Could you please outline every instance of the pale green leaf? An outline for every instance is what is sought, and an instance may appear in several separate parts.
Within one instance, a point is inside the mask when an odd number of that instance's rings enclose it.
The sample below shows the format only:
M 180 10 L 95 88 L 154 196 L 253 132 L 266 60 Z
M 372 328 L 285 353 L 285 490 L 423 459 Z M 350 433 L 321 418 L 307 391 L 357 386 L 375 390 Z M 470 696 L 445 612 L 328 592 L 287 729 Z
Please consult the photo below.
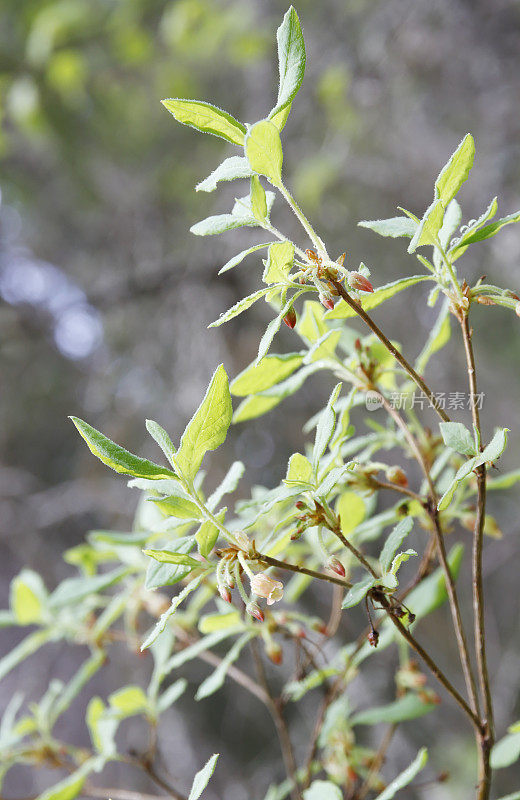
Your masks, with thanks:
M 412 238 L 416 230 L 417 225 L 414 221 L 407 217 L 394 217 L 394 218 L 375 220 L 363 220 L 358 222 L 358 226 L 369 229 L 382 236 L 395 238 L 400 237 L 405 237 Z
M 451 243 L 449 251 L 450 256 L 453 261 L 457 260 L 467 249 L 468 245 L 467 240 L 471 237 L 491 219 L 496 215 L 498 208 L 497 197 L 494 197 L 489 205 L 480 217 L 473 221 L 471 225 L 468 225 L 462 236 L 454 238 Z
M 251 306 L 270 291 L 271 287 L 265 287 L 249 295 L 239 301 L 208 326 L 210 328 L 219 326 L 233 319 L 240 314 L 251 307 Z
M 193 225 L 190 230 L 193 234 L 198 236 L 217 235 L 238 228 L 246 226 L 252 227 L 258 225 L 258 221 L 252 216 L 241 216 L 234 214 L 221 214 L 208 217 Z
M 161 616 L 153 629 L 141 646 L 141 652 L 149 647 L 165 629 L 168 622 L 184 599 L 199 586 L 211 570 L 206 570 L 190 582 L 177 596 L 173 598 L 170 606 Z
M 230 385 L 231 394 L 238 396 L 244 396 L 261 392 L 282 381 L 294 372 L 302 364 L 303 356 L 297 353 L 289 353 L 284 355 L 268 355 L 257 365 L 251 364 L 236 377 Z
M 238 265 L 243 261 L 246 256 L 261 249 L 265 247 L 269 247 L 271 243 L 266 243 L 253 246 L 247 249 L 242 251 L 233 257 L 220 269 L 218 273 L 219 275 L 233 268 Z
M 179 468 L 188 479 L 192 480 L 196 474 L 206 452 L 217 448 L 224 442 L 232 417 L 232 407 L 227 375 L 222 364 L 215 371 L 203 400 L 186 428 L 182 437 L 176 459 Z
M 120 582 L 130 571 L 125 567 L 117 567 L 111 571 L 91 577 L 74 577 L 66 579 L 53 591 L 49 598 L 49 607 L 53 609 L 58 609 L 79 602 L 90 595 L 95 595 Z
M 414 522 L 413 517 L 404 517 L 394 528 L 386 540 L 380 555 L 379 560 L 382 572 L 386 573 L 391 570 L 392 562 L 395 554 L 404 540 L 412 530 Z
M 143 553 L 161 563 L 163 563 L 189 567 L 192 569 L 197 568 L 201 566 L 201 562 L 186 554 L 164 549 L 163 550 L 149 549 L 144 549 Z
M 50 788 L 38 795 L 37 800 L 73 800 L 78 797 L 81 792 L 88 774 L 95 768 L 96 764 L 94 759 L 90 759 L 74 772 Z
M 207 558 L 215 545 L 219 534 L 219 529 L 211 520 L 207 520 L 202 523 L 195 535 L 200 555 Z M 225 509 L 222 509 L 217 516 L 217 520 L 221 523 L 223 523 L 225 515 Z
M 283 242 L 276 242 L 270 245 L 268 253 L 268 257 L 262 279 L 266 284 L 275 284 L 287 282 L 289 274 L 293 266 L 294 258 L 294 245 L 290 242 L 285 241 Z
M 186 99 L 168 98 L 161 102 L 174 117 L 179 122 L 194 128 L 202 132 L 211 134 L 224 139 L 233 144 L 243 145 L 246 130 L 244 125 L 223 110 L 206 102 Z
M 411 591 L 407 598 L 406 603 L 415 615 L 417 620 L 424 618 L 441 606 L 447 599 L 447 595 L 445 583 L 445 578 L 442 569 L 439 567 L 430 575 L 421 581 L 421 583 Z M 454 546 L 451 550 L 448 556 L 448 563 L 452 577 L 456 580 L 461 567 L 464 551 L 464 546 L 460 544 Z
M 449 340 L 451 335 L 451 326 L 449 304 L 447 299 L 443 304 L 436 321 L 431 329 L 426 342 L 422 350 L 415 363 L 415 369 L 420 375 L 423 374 L 431 357 L 445 346 Z
M 248 397 L 239 405 L 234 414 L 233 419 L 233 423 L 235 424 L 259 417 L 267 413 L 280 403 L 283 398 L 274 396 L 274 397 L 259 395 L 253 395 Z
M 315 780 L 311 784 L 303 793 L 304 800 L 343 800 L 343 794 L 337 785 L 331 781 Z
M 195 696 L 195 700 L 201 700 L 213 694 L 220 689 L 224 682 L 225 678 L 230 666 L 238 659 L 243 648 L 255 634 L 247 632 L 238 639 L 222 659 L 217 667 L 212 674 L 201 683 Z
M 414 760 L 400 775 L 391 782 L 381 794 L 379 794 L 375 800 L 392 800 L 399 791 L 410 784 L 419 772 L 423 769 L 427 762 L 428 756 L 426 748 L 422 748 L 418 753 Z
M 282 131 L 287 121 L 291 108 L 291 102 L 280 111 L 273 114 L 272 111 L 269 118 L 272 123 L 277 127 L 279 131 Z
M 364 500 L 353 491 L 349 490 L 342 493 L 337 501 L 336 511 L 340 517 L 341 529 L 344 535 L 347 536 L 351 533 L 362 523 L 366 516 L 367 509 Z
M 186 519 L 199 520 L 201 517 L 201 512 L 197 505 L 187 498 L 176 494 L 161 498 L 150 497 L 149 500 L 154 503 L 165 515 L 175 517 L 179 519 Z
M 145 588 L 149 590 L 160 587 L 173 585 L 184 579 L 191 572 L 192 567 L 188 565 L 176 565 L 169 563 L 163 563 L 154 559 L 150 559 L 146 573 Z M 176 539 L 173 545 L 176 553 L 187 554 L 193 549 L 195 540 L 193 536 L 187 536 Z
M 438 235 L 443 223 L 445 209 L 440 199 L 435 199 L 428 208 L 419 224 L 415 233 L 408 247 L 408 253 L 414 253 L 418 247 L 428 245 L 436 245 L 438 239 Z
M 155 480 L 159 479 L 175 477 L 175 473 L 168 469 L 136 456 L 113 442 L 87 423 L 76 417 L 69 417 L 76 427 L 92 453 L 106 465 L 121 474 L 126 474 L 135 477 Z
M 240 179 L 249 178 L 253 173 L 248 161 L 244 156 L 234 156 L 225 159 L 207 178 L 202 181 L 195 187 L 196 191 L 212 192 L 216 189 L 219 182 Z
M 230 628 L 237 629 L 240 627 L 241 623 L 240 611 L 235 610 L 226 613 L 212 614 L 207 614 L 202 616 L 199 621 L 198 626 L 199 631 L 203 634 L 209 634 L 218 631 L 225 631 Z
M 250 184 L 251 207 L 254 218 L 260 222 L 264 221 L 267 217 L 268 213 L 266 195 L 265 191 L 260 182 L 258 175 L 252 173 Z
M 270 120 L 260 120 L 248 131 L 245 142 L 245 154 L 253 171 L 259 174 L 264 175 L 275 185 L 279 185 L 281 181 L 281 175 L 283 156 L 279 130 Z
M 351 718 L 350 723 L 353 725 L 374 725 L 382 723 L 389 724 L 396 724 L 404 721 L 419 718 L 439 707 L 435 704 L 426 702 L 416 694 L 409 693 L 395 701 L 385 706 L 373 707 L 355 714 Z
M 287 472 L 284 482 L 287 485 L 291 486 L 300 484 L 307 485 L 311 485 L 313 482 L 313 469 L 311 464 L 305 456 L 299 453 L 294 453 L 289 460 Z
M 0 680 L 2 680 L 9 672 L 34 653 L 52 638 L 52 633 L 45 630 L 43 631 L 37 631 L 27 636 L 20 642 L 9 650 L 0 660 Z
M 41 622 L 43 617 L 47 598 L 47 593 L 41 576 L 37 573 L 28 569 L 23 569 L 12 581 L 10 587 L 10 607 L 17 624 L 23 626 Z
M 409 277 L 403 278 L 378 288 L 374 292 L 361 297 L 360 304 L 364 310 L 369 311 L 375 308 L 401 291 L 421 282 L 433 279 L 430 275 L 418 275 Z M 325 319 L 344 319 L 356 317 L 356 313 L 344 300 L 340 300 L 336 305 L 334 309 L 325 314 Z
M 475 153 L 475 144 L 472 136 L 469 132 L 460 143 L 456 150 L 442 170 L 435 182 L 435 197 L 440 200 L 445 209 L 458 192 L 462 185 L 466 180 L 472 167 Z
M 244 464 L 240 461 L 234 461 L 220 484 L 217 488 L 211 495 L 206 502 L 206 506 L 212 511 L 216 508 L 225 495 L 234 492 L 244 472 L 245 468 Z
M 476 455 L 476 448 L 473 434 L 467 429 L 463 423 L 457 422 L 441 422 L 439 426 L 443 440 L 446 446 L 450 447 L 457 452 L 463 455 L 472 456 Z
M 214 772 L 219 754 L 214 754 L 208 761 L 204 767 L 196 774 L 187 800 L 198 800 L 207 786 L 210 779 Z
M 499 769 L 507 767 L 514 763 L 520 759 L 520 733 L 509 732 L 506 736 L 499 740 L 494 746 L 491 752 L 491 765 L 492 769 Z
M 348 591 L 342 603 L 342 609 L 349 609 L 360 603 L 366 596 L 368 592 L 377 582 L 377 580 L 371 577 L 367 577 L 362 580 L 354 584 Z
M 330 396 L 326 406 L 321 414 L 317 425 L 312 457 L 312 466 L 315 473 L 318 468 L 320 460 L 325 452 L 333 435 L 335 426 L 336 419 L 335 404 L 338 398 L 342 388 L 342 383 L 338 383 L 334 388 Z
M 141 713 L 147 709 L 148 705 L 147 697 L 142 688 L 136 685 L 129 685 L 121 688 L 109 695 L 108 700 L 111 708 L 118 718 L 123 719 Z
M 279 87 L 276 105 L 270 116 L 278 115 L 286 106 L 290 104 L 297 93 L 303 81 L 306 59 L 305 46 L 302 32 L 298 16 L 292 5 L 286 13 L 282 23 L 278 29 L 277 36 L 279 71 Z
M 148 432 L 160 447 L 170 464 L 174 467 L 175 449 L 167 432 L 156 422 L 152 420 L 146 420 L 146 427 Z
M 176 702 L 179 697 L 183 694 L 187 687 L 187 681 L 184 679 L 179 679 L 172 684 L 158 697 L 157 704 L 157 711 L 159 715 L 164 713 L 172 704 Z

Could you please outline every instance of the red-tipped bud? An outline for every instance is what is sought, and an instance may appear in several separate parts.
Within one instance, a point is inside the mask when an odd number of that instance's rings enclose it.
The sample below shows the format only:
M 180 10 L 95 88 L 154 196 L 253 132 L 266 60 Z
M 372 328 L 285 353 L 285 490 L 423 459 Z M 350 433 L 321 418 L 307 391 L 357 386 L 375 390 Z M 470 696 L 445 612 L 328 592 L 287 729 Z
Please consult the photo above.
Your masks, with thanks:
M 290 328 L 292 329 L 296 326 L 297 318 L 296 312 L 293 306 L 291 306 L 287 313 L 283 318 L 284 323 Z
M 332 310 L 334 307 L 334 303 L 333 299 L 324 295 L 319 295 L 319 299 L 323 306 L 329 310 Z
M 254 602 L 250 602 L 246 607 L 246 611 L 249 615 L 257 620 L 257 621 L 262 622 L 264 621 L 264 615 L 261 609 L 258 604 Z
M 355 290 L 373 293 L 374 289 L 370 281 L 364 276 L 358 272 L 351 272 L 348 277 L 348 282 L 350 287 Z
M 222 599 L 223 600 L 228 603 L 231 603 L 232 599 L 231 593 L 228 587 L 224 586 L 220 586 L 219 589 L 219 593 Z
M 387 472 L 387 477 L 390 482 L 397 485 L 404 487 L 408 487 L 408 479 L 406 475 L 402 469 L 397 466 L 389 468 Z
M 373 629 L 369 632 L 368 637 L 367 637 L 370 645 L 375 648 L 377 647 L 379 639 L 379 634 L 377 630 Z
M 299 500 L 295 503 L 295 507 L 299 510 L 302 510 L 306 508 L 306 504 L 304 501 L 300 500 Z
M 341 562 L 335 557 L 331 557 L 327 562 L 327 567 L 332 571 L 342 577 L 345 577 L 346 572 Z
M 270 642 L 266 647 L 266 653 L 268 657 L 274 664 L 279 665 L 283 662 L 283 654 L 282 649 L 279 644 L 274 642 Z
M 354 346 L 357 351 L 361 351 L 362 347 L 362 344 L 360 339 L 358 338 L 357 337 L 354 343 Z

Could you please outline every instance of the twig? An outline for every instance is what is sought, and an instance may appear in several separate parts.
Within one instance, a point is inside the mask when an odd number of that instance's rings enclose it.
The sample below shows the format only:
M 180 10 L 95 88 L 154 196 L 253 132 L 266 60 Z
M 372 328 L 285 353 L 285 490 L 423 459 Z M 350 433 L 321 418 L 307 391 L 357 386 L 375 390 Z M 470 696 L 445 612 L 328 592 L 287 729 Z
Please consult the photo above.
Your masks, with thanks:
M 255 551 L 250 557 L 252 560 L 256 560 L 273 567 L 303 574 L 338 585 L 345 589 L 349 589 L 352 584 L 340 578 L 323 573 L 318 572 L 305 567 L 285 562 Z
M 370 766 L 369 772 L 360 788 L 355 796 L 356 800 L 363 800 L 371 789 L 372 778 L 378 773 L 385 759 L 386 754 L 390 745 L 397 728 L 397 724 L 392 724 L 388 729 Z
M 428 398 L 432 406 L 443 421 L 449 421 L 449 417 L 444 410 L 432 391 L 425 382 L 412 367 L 406 359 L 385 335 L 369 315 L 365 312 L 360 303 L 357 303 L 348 293 L 339 281 L 329 279 L 341 297 L 366 324 L 385 346 L 390 353 Z
M 492 700 L 486 653 L 483 576 L 482 571 L 482 557 L 486 504 L 486 467 L 484 463 L 476 469 L 477 479 L 477 509 L 473 541 L 472 564 L 472 575 L 475 643 L 478 679 L 484 708 L 484 732 L 479 739 L 479 781 L 478 800 L 487 800 L 490 794 L 491 778 L 490 753 L 494 738 Z M 480 417 L 477 402 L 477 385 L 475 363 L 470 326 L 467 313 L 462 313 L 460 319 L 466 358 L 471 400 L 472 420 L 481 450 L 481 430 Z

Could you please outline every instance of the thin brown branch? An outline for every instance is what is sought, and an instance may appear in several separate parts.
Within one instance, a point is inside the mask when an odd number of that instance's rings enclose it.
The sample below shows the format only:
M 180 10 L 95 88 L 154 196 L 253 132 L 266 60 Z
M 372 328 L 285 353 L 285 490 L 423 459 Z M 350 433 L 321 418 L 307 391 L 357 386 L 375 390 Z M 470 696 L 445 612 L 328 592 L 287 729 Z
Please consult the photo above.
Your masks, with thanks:
M 366 324 L 385 346 L 394 358 L 407 373 L 428 398 L 432 406 L 439 416 L 444 421 L 449 421 L 449 417 L 444 410 L 432 391 L 421 377 L 417 373 L 406 359 L 385 335 L 373 320 L 364 310 L 361 305 L 354 300 L 348 293 L 340 282 L 335 280 L 330 281 L 342 298 Z
M 370 766 L 368 774 L 360 788 L 355 795 L 355 800 L 363 800 L 370 791 L 372 787 L 372 780 L 377 775 L 383 764 L 389 747 L 397 728 L 396 723 L 389 726 Z
M 479 781 L 478 800 L 488 800 L 491 786 L 491 776 L 490 753 L 494 738 L 492 697 L 487 663 L 484 606 L 484 597 L 482 559 L 486 504 L 486 483 L 487 479 L 486 466 L 482 465 L 475 470 L 477 475 L 477 509 L 473 540 L 472 563 L 472 576 L 475 648 L 477 661 L 477 669 L 480 691 L 484 708 L 484 732 L 479 739 L 479 766 L 478 773 Z M 480 418 L 477 399 L 477 382 L 471 330 L 466 312 L 460 319 L 465 351 L 471 400 L 472 420 L 482 451 Z
M 349 589 L 352 584 L 340 578 L 313 570 L 302 566 L 293 564 L 279 560 L 256 551 L 250 558 L 270 566 L 289 571 L 299 573 L 340 586 L 345 589 Z
M 292 745 L 289 733 L 285 719 L 278 702 L 273 696 L 268 683 L 263 664 L 256 640 L 250 641 L 250 648 L 254 660 L 259 682 L 263 688 L 268 699 L 267 706 L 270 712 L 277 731 L 283 758 L 287 775 L 292 784 L 291 793 L 292 800 L 302 800 L 302 795 L 299 786 L 297 776 L 297 768 Z

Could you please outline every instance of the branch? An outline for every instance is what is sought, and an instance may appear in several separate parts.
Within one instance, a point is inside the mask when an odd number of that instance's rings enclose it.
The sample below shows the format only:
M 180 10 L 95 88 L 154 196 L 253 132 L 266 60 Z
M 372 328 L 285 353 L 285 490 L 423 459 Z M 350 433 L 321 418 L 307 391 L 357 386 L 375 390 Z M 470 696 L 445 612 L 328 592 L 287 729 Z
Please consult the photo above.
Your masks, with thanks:
M 347 589 L 351 588 L 352 584 L 340 578 L 312 570 L 303 566 L 296 565 L 283 561 L 274 558 L 255 551 L 250 557 L 251 560 L 256 560 L 267 565 L 281 569 L 299 573 L 307 575 L 311 577 L 329 582 Z

